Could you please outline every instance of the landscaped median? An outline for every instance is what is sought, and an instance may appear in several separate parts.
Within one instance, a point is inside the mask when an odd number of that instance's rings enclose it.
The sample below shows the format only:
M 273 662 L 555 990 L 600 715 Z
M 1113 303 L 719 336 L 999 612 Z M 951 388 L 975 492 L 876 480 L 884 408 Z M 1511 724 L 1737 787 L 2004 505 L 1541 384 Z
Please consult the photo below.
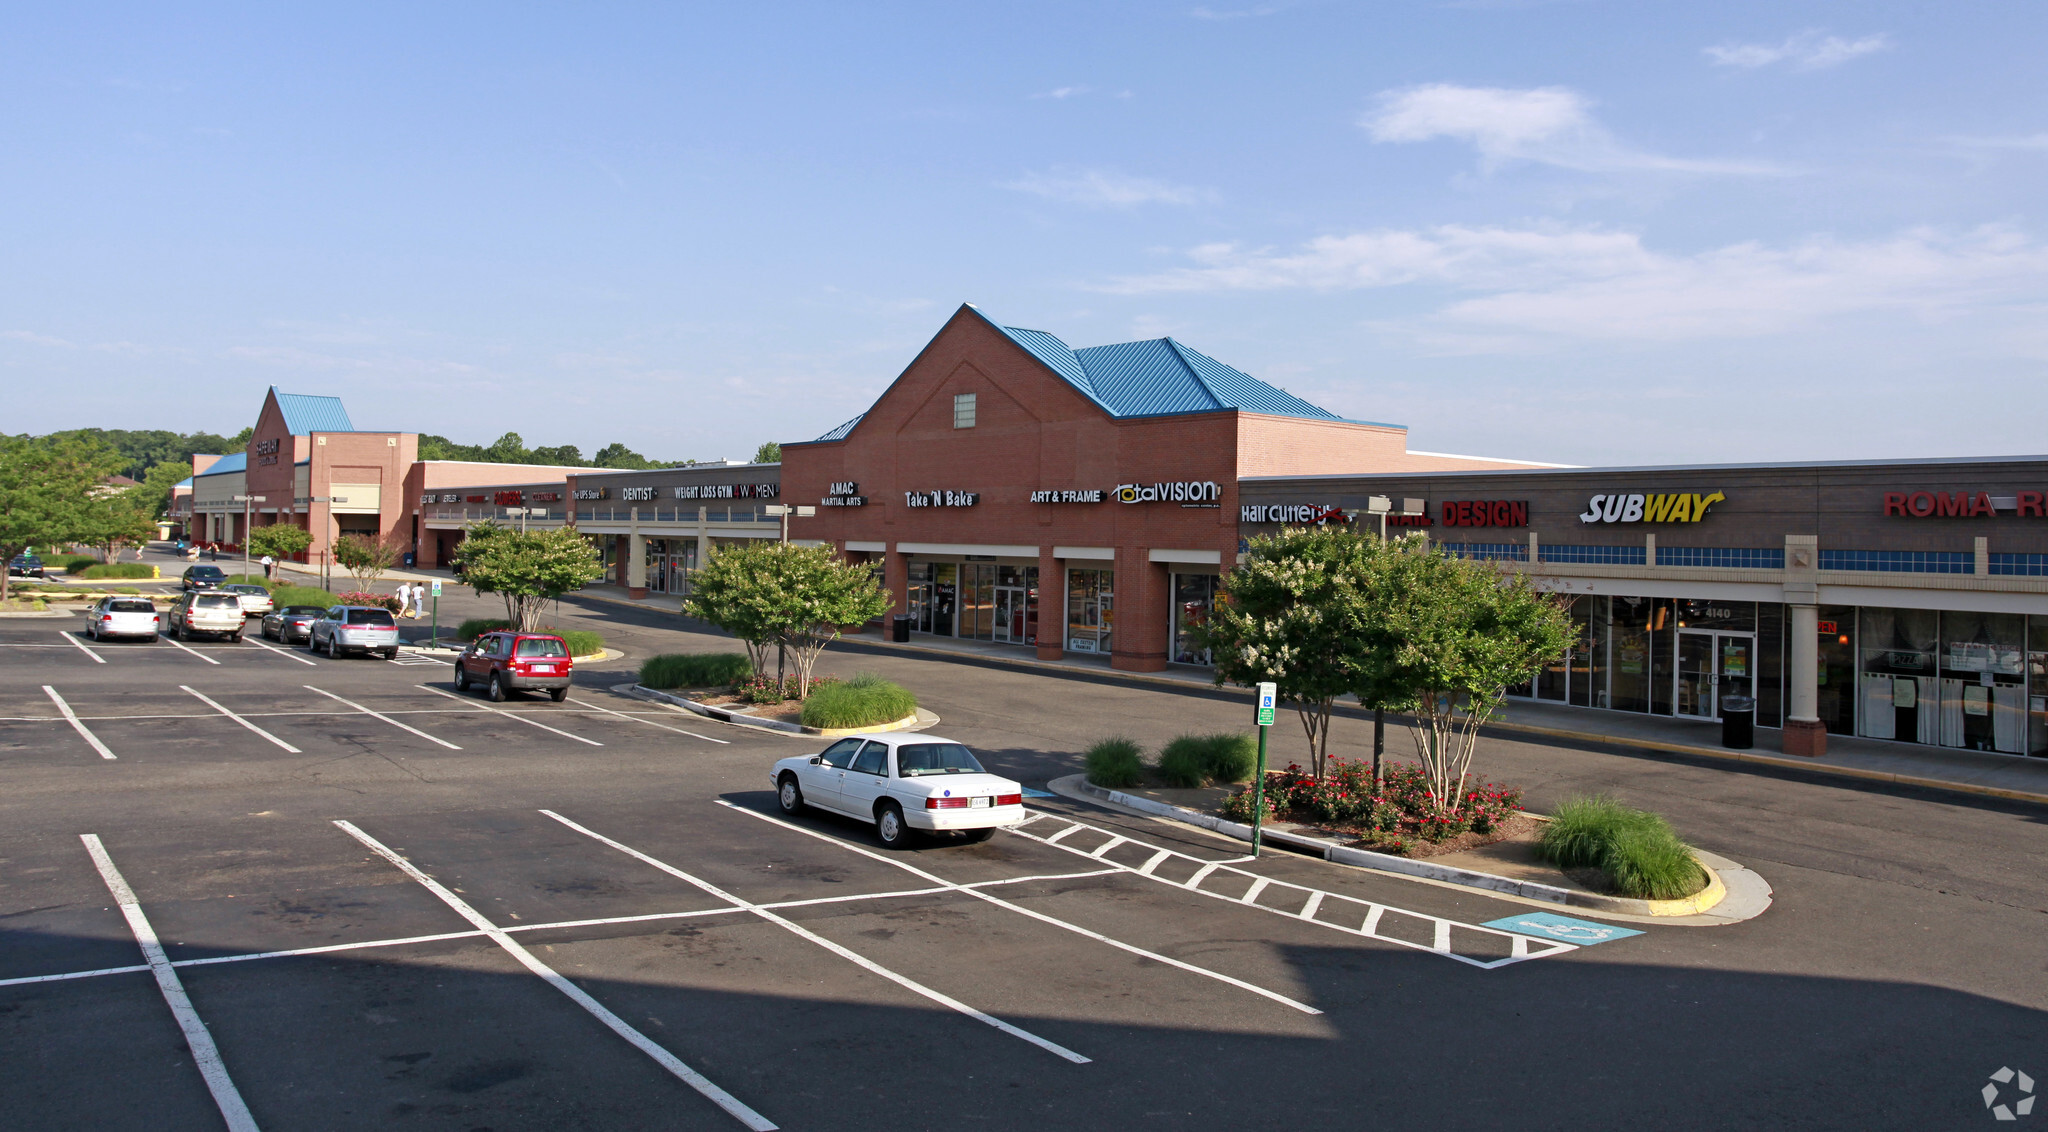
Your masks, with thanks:
M 1734 861 L 1684 845 L 1661 817 L 1600 797 L 1567 799 L 1550 818 L 1521 811 L 1519 789 L 1475 783 L 1453 817 L 1446 817 L 1415 768 L 1390 762 L 1375 785 L 1368 765 L 1333 759 L 1322 777 L 1305 775 L 1297 766 L 1268 776 L 1262 836 L 1268 844 L 1339 863 L 1547 903 L 1595 909 L 1611 916 L 1700 925 L 1737 922 L 1760 914 L 1770 903 L 1770 886 Z M 1056 794 L 1098 799 L 1142 814 L 1182 822 L 1245 841 L 1251 840 L 1252 791 L 1228 785 L 1252 777 L 1222 757 L 1220 773 L 1189 771 L 1200 763 L 1192 751 L 1228 749 L 1228 735 L 1175 739 L 1148 765 L 1138 744 L 1121 736 L 1098 743 L 1087 754 L 1088 772 L 1051 783 Z
M 747 655 L 735 653 L 661 655 L 643 662 L 639 682 L 619 689 L 627 694 L 667 702 L 724 722 L 829 737 L 930 727 L 938 717 L 918 708 L 913 693 L 894 683 L 865 672 L 846 680 L 828 677 L 813 678 L 806 689 L 797 677 L 757 673 Z

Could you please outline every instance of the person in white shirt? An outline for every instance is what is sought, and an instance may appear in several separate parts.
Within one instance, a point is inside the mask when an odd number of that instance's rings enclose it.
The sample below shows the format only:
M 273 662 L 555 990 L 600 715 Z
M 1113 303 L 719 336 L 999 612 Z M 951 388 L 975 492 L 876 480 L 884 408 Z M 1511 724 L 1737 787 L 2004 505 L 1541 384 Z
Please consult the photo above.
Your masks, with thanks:
M 399 615 L 408 617 L 412 616 L 410 611 L 412 595 L 410 584 L 402 583 L 397 587 L 396 596 L 400 604 Z
M 263 567 L 266 581 L 271 580 L 276 560 L 270 555 L 267 554 L 260 560 Z

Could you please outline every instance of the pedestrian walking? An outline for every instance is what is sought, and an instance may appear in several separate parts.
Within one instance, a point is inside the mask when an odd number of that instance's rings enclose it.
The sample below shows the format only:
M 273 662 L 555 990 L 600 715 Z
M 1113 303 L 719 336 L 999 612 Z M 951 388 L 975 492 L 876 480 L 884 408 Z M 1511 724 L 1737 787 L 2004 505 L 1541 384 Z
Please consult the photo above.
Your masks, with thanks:
M 427 595 L 427 589 L 424 583 L 414 582 L 413 587 L 413 618 L 417 620 L 425 607 Z
M 412 616 L 411 610 L 412 592 L 410 585 L 406 583 L 400 583 L 397 589 L 396 594 L 400 607 L 398 612 L 400 616 L 408 617 Z
M 264 575 L 267 581 L 271 580 L 276 561 L 273 556 L 266 554 L 260 560 L 264 571 Z

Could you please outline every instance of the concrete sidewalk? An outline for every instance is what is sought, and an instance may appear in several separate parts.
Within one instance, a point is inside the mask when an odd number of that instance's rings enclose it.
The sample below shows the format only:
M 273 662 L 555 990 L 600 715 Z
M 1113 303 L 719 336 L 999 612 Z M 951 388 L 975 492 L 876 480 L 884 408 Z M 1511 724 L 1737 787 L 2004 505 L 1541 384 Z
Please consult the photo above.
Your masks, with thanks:
M 1829 734 L 1827 754 L 1819 759 L 1784 755 L 1777 748 L 1781 731 L 1759 727 L 1754 750 L 1731 750 L 1720 747 L 1720 723 L 1510 699 L 1487 727 L 1490 732 L 1611 745 L 1689 756 L 2048 804 L 2048 759 L 1929 747 Z M 1159 672 L 1137 673 L 1111 669 L 1108 658 L 1068 656 L 1056 661 L 1039 660 L 1032 647 L 959 640 L 918 634 L 910 644 L 895 644 L 871 629 L 844 639 L 863 648 L 939 656 L 1082 677 L 1189 690 L 1216 690 L 1209 671 L 1178 666 Z M 680 616 L 677 596 L 657 594 L 631 599 L 621 587 L 592 585 L 574 596 Z M 1348 699 L 1339 705 L 1345 715 L 1370 715 Z M 1224 689 L 1229 694 L 1250 695 L 1242 689 Z

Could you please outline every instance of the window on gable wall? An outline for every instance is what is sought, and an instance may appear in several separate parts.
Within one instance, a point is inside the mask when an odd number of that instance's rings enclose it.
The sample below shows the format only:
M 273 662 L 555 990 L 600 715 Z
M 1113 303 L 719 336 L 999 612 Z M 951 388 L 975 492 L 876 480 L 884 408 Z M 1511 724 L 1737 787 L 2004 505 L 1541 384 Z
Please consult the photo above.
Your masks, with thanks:
M 954 396 L 954 428 L 959 429 L 976 427 L 976 394 L 966 393 Z

